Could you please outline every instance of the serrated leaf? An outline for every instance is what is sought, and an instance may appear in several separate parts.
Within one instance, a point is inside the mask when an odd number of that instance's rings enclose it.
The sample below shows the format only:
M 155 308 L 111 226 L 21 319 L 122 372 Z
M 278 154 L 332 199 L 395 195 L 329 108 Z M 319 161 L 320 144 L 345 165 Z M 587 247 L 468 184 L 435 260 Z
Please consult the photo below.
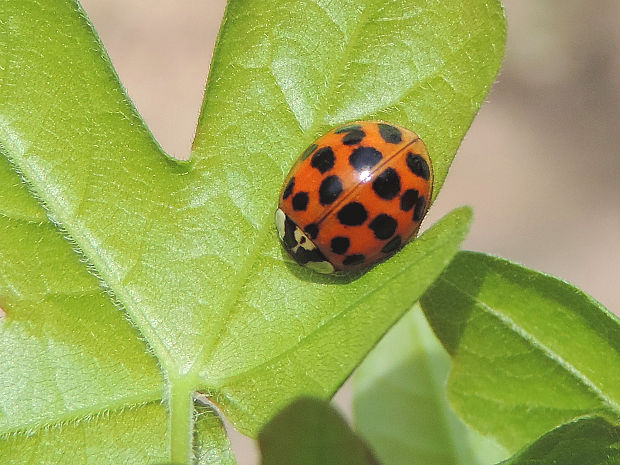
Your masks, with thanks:
M 488 465 L 506 457 L 506 452 L 492 441 L 479 435 L 461 422 L 448 404 L 445 388 L 450 367 L 450 358 L 432 332 L 420 309 L 417 305 L 403 317 L 386 335 L 370 353 L 355 373 L 353 405 L 356 429 L 368 442 L 383 465 L 417 464 L 422 465 Z
M 620 463 L 620 429 L 619 425 L 613 425 L 601 418 L 583 418 L 556 428 L 543 436 L 510 459 L 499 465 L 614 465 Z
M 276 415 L 260 432 L 259 439 L 263 465 L 283 465 L 287 464 L 304 465 L 378 465 L 371 452 L 361 438 L 354 433 L 343 418 L 325 401 L 311 398 L 302 398 L 293 402 Z
M 536 272 L 502 259 L 471 252 L 461 252 L 421 300 L 422 307 L 435 332 L 454 360 L 448 390 L 452 405 L 467 422 L 483 433 L 491 435 L 511 450 L 518 449 L 552 428 L 584 415 L 598 415 L 613 419 L 620 419 L 620 321 L 600 304 L 576 288 L 556 278 Z
M 168 437 L 171 461 L 187 462 L 191 453 L 192 421 L 191 393 L 198 388 L 211 397 L 239 428 L 253 435 L 283 403 L 302 392 L 330 396 L 384 331 L 417 298 L 451 258 L 468 229 L 470 212 L 458 211 L 395 258 L 359 278 L 320 278 L 291 264 L 278 245 L 272 217 L 279 186 L 290 163 L 304 145 L 333 123 L 360 117 L 384 118 L 412 128 L 423 136 L 435 161 L 438 192 L 454 153 L 497 72 L 504 47 L 504 19 L 498 1 L 476 0 L 449 5 L 428 0 L 419 2 L 366 0 L 362 2 L 261 1 L 232 0 L 228 7 L 214 59 L 191 162 L 181 163 L 164 154 L 131 104 L 83 11 L 74 0 L 9 0 L 0 4 L 0 144 L 5 155 L 65 234 L 88 260 L 90 267 L 129 316 L 165 374 L 166 386 L 157 385 L 158 397 L 164 390 L 170 414 Z M 17 272 L 7 280 L 6 291 L 25 281 L 30 255 L 53 260 L 68 253 L 67 243 L 46 249 L 12 243 Z M 12 415 L 7 421 L 17 429 L 60 422 L 66 414 L 79 415 L 80 410 L 58 402 L 45 417 Z M 0 193 L 7 215 L 44 217 L 22 194 Z M 23 368 L 38 387 L 65 395 L 63 383 L 45 386 L 58 361 L 50 359 L 40 377 Z M 136 340 L 127 357 L 145 357 L 143 347 Z M 55 294 L 60 282 L 51 277 L 43 286 Z M 89 399 L 85 408 L 106 409 L 107 399 L 97 404 Z M 74 312 L 96 304 L 70 304 L 62 302 Z M 68 363 L 66 372 L 82 369 L 78 363 Z M 110 385 L 118 381 L 118 374 L 107 374 Z M 120 383 L 116 396 L 125 396 L 125 385 Z M 143 393 L 127 402 L 143 401 Z M 12 370 L 16 360 L 4 360 Z M 10 186 L 23 189 L 14 179 Z M 378 307 L 392 309 L 378 314 Z

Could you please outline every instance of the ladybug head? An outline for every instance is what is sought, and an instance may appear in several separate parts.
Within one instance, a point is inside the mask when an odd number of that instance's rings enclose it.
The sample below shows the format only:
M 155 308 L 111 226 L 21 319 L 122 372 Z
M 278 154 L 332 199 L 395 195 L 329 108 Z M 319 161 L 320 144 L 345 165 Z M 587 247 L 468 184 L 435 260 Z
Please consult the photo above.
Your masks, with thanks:
M 275 217 L 278 234 L 283 245 L 287 251 L 298 264 L 305 266 L 317 272 L 325 274 L 330 274 L 334 272 L 334 267 L 320 251 L 306 233 L 293 222 L 280 208 L 278 208 Z

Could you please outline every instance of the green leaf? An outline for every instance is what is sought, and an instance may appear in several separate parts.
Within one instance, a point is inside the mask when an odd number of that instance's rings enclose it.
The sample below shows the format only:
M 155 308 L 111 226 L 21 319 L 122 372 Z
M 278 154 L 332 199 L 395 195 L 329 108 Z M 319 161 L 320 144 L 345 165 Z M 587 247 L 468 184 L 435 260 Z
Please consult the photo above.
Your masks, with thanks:
M 197 465 L 235 465 L 236 461 L 232 452 L 230 443 L 226 435 L 223 430 L 222 422 L 218 415 L 210 408 L 195 401 L 194 454 L 195 460 Z
M 168 454 L 166 439 L 166 419 L 167 413 L 165 407 L 159 403 L 153 403 L 140 406 L 136 406 L 126 410 L 106 412 L 90 417 L 85 417 L 79 421 L 59 424 L 34 431 L 13 433 L 0 444 L 0 456 L 3 465 L 31 465 L 35 464 L 60 465 L 87 464 L 92 465 L 147 464 L 166 463 Z
M 364 443 L 350 428 L 344 419 L 325 401 L 309 398 L 302 398 L 293 402 L 274 417 L 259 434 L 259 443 L 262 454 L 262 465 L 283 465 L 287 464 L 304 465 L 378 465 L 371 452 Z
M 80 463 L 114 464 L 125 463 L 146 464 L 155 460 L 168 461 L 169 455 L 166 427 L 168 413 L 161 403 L 163 382 L 159 368 L 134 329 L 76 255 L 72 247 L 45 218 L 44 212 L 34 200 L 4 157 L 0 157 L 0 178 L 3 182 L 2 196 L 13 201 L 0 204 L 0 257 L 2 265 L 0 276 L 0 345 L 0 460 L 3 465 L 44 463 L 53 464 Z M 234 464 L 226 436 L 217 417 L 200 409 L 195 433 L 198 464 Z
M 620 427 L 609 423 L 601 418 L 584 418 L 561 426 L 549 432 L 510 459 L 501 464 L 505 465 L 612 465 L 620 462 Z
M 394 258 L 362 276 L 322 277 L 298 268 L 282 251 L 272 222 L 279 185 L 296 154 L 328 127 L 352 118 L 381 118 L 413 128 L 424 138 L 435 161 L 437 194 L 456 150 L 496 74 L 503 53 L 505 30 L 502 6 L 495 0 L 475 0 L 447 5 L 433 1 L 320 1 L 232 0 L 228 6 L 214 58 L 190 163 L 178 162 L 163 153 L 127 97 L 99 41 L 78 4 L 72 0 L 6 0 L 0 6 L 0 147 L 13 168 L 4 167 L 0 180 L 10 179 L 0 199 L 5 217 L 46 228 L 50 245 L 17 229 L 3 236 L 7 255 L 14 254 L 12 272 L 3 272 L 0 299 L 9 310 L 0 341 L 13 318 L 22 318 L 26 328 L 67 317 L 77 321 L 58 326 L 56 338 L 66 338 L 76 359 L 95 348 L 111 369 L 97 376 L 106 389 L 89 385 L 93 368 L 84 357 L 76 362 L 53 351 L 41 357 L 42 369 L 32 368 L 29 358 L 0 358 L 7 381 L 2 386 L 5 432 L 45 427 L 113 408 L 127 408 L 164 397 L 169 411 L 167 439 L 172 462 L 187 463 L 192 456 L 192 392 L 202 390 L 242 430 L 253 435 L 280 407 L 301 393 L 329 397 L 384 332 L 416 300 L 454 255 L 469 226 L 470 211 L 458 210 Z M 23 415 L 20 394 L 9 384 L 11 373 L 21 373 L 46 399 L 55 398 L 39 416 L 34 401 Z M 18 172 L 78 253 L 72 251 L 25 193 L 14 172 Z M 68 293 L 80 300 L 56 302 L 55 312 L 41 305 L 42 318 L 23 301 Z M 132 329 L 113 308 L 79 260 L 83 260 L 133 322 Z M 51 276 L 36 280 L 39 264 Z M 220 437 L 221 426 L 212 426 L 213 437 Z M 164 373 L 164 386 L 153 359 Z M 218 438 L 211 447 L 223 447 Z M 29 292 L 39 284 L 39 294 Z
M 225 179 L 233 195 L 226 207 L 241 211 L 248 223 L 263 232 L 272 219 L 264 214 L 272 210 L 283 179 L 294 161 L 313 140 L 336 125 L 356 119 L 382 119 L 408 127 L 418 133 L 427 145 L 435 170 L 434 195 L 438 194 L 457 149 L 487 93 L 500 67 L 505 45 L 505 20 L 500 0 L 476 0 L 441 2 L 434 0 L 345 0 L 337 2 L 326 0 L 237 0 L 229 3 L 216 49 L 194 145 L 194 154 L 200 167 L 205 164 L 213 171 L 228 171 L 227 177 L 205 184 L 204 197 Z M 222 208 L 213 212 L 211 218 L 228 218 Z M 259 195 L 266 183 L 271 195 Z M 260 182 L 252 177 L 257 171 L 263 174 Z
M 229 418 L 247 431 L 259 427 L 264 418 L 269 418 L 285 405 L 300 396 L 330 397 L 390 326 L 416 301 L 450 261 L 457 251 L 469 228 L 472 213 L 467 207 L 453 211 L 402 252 L 384 264 L 345 286 L 338 278 L 321 278 L 321 282 L 288 282 L 290 272 L 287 268 L 272 269 L 272 282 L 259 281 L 264 289 L 255 289 L 251 294 L 264 293 L 270 301 L 287 303 L 279 310 L 294 313 L 293 319 L 273 319 L 271 327 L 267 324 L 245 329 L 259 341 L 244 340 L 244 347 L 256 357 L 270 348 L 262 348 L 260 330 L 269 335 L 275 347 L 280 347 L 281 352 L 253 368 L 221 381 L 217 403 L 224 406 Z M 301 323 L 314 320 L 314 324 L 304 331 Z M 251 402 L 251 416 L 245 411 L 247 402 Z M 297 338 L 293 341 L 286 341 L 293 336 Z M 243 353 L 240 345 L 237 354 Z
M 613 419 L 620 419 L 620 321 L 600 304 L 576 288 L 556 278 L 539 273 L 498 258 L 470 252 L 461 252 L 421 300 L 423 309 L 435 332 L 454 360 L 448 389 L 452 405 L 467 422 L 483 433 L 491 435 L 508 448 L 514 451 L 556 426 L 584 415 L 598 415 Z
M 6 438 L 18 431 L 33 430 L 49 424 L 64 423 L 76 418 L 93 417 L 100 412 L 162 399 L 162 378 L 154 358 L 147 354 L 145 345 L 123 315 L 89 272 L 71 246 L 46 219 L 43 211 L 30 196 L 17 175 L 10 168 L 5 157 L 0 157 L 0 175 L 4 199 L 11 197 L 13 201 L 0 204 L 0 307 L 5 315 L 0 322 L 0 437 Z
M 435 273 L 424 265 L 403 275 L 403 264 L 417 260 L 415 245 L 405 251 L 401 262 L 386 263 L 345 288 L 343 281 L 320 277 L 289 264 L 287 270 L 280 265 L 287 260 L 273 234 L 272 213 L 283 178 L 298 154 L 328 127 L 356 118 L 383 118 L 415 129 L 424 137 L 435 160 L 437 193 L 454 154 L 499 67 L 504 47 L 504 20 L 499 2 L 477 1 L 447 6 L 433 2 L 392 2 L 370 0 L 340 2 L 286 1 L 230 2 L 213 63 L 194 145 L 195 168 L 205 171 L 198 193 L 206 223 L 219 225 L 208 241 L 221 241 L 221 232 L 229 233 L 219 256 L 229 267 L 222 267 L 210 278 L 221 290 L 213 317 L 215 332 L 202 354 L 204 391 L 210 391 L 220 406 L 228 403 L 227 415 L 239 429 L 251 435 L 279 408 L 298 395 L 330 396 L 370 347 L 416 297 L 418 290 L 411 286 L 400 295 L 383 286 L 390 275 L 401 274 L 402 282 L 421 282 L 419 275 L 430 278 Z M 353 309 L 352 303 L 362 305 L 359 296 L 374 292 L 364 308 Z M 379 303 L 391 311 L 378 315 L 373 307 Z M 320 356 L 329 350 L 330 357 Z
M 506 457 L 506 452 L 489 440 L 468 429 L 456 416 L 448 404 L 445 387 L 450 367 L 450 359 L 432 332 L 420 309 L 416 306 L 401 319 L 376 346 L 356 371 L 354 378 L 354 398 L 353 403 L 356 430 L 368 441 L 383 465 L 419 464 L 430 465 L 487 465 Z

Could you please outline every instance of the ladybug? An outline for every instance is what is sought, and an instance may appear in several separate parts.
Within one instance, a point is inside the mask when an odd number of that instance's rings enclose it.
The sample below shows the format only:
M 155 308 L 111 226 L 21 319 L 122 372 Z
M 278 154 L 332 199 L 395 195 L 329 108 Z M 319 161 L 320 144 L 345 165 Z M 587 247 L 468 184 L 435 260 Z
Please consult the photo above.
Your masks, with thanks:
M 433 187 L 433 168 L 425 144 L 415 133 L 402 127 L 381 121 L 358 121 L 335 128 L 311 144 L 301 155 L 284 181 L 275 217 L 278 233 L 284 247 L 298 263 L 321 273 L 328 273 L 357 270 L 368 267 L 391 256 L 416 234 L 429 206 Z

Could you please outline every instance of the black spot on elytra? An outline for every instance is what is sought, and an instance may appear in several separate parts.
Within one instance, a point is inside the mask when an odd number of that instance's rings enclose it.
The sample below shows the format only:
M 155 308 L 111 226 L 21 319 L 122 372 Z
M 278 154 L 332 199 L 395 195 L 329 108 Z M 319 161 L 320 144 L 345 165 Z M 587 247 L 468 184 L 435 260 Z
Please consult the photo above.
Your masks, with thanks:
M 319 188 L 319 200 L 322 205 L 328 205 L 332 203 L 339 197 L 343 190 L 343 186 L 341 181 L 338 176 L 333 175 L 325 178 L 322 182 Z
M 372 220 L 369 226 L 373 231 L 376 238 L 383 240 L 390 238 L 395 232 L 398 224 L 396 220 L 389 215 L 385 214 L 380 214 Z
M 342 139 L 343 144 L 348 145 L 354 145 L 359 144 L 363 140 L 366 135 L 364 131 L 360 129 L 351 129 Z
M 350 156 L 349 159 L 350 164 L 358 171 L 363 171 L 371 168 L 381 161 L 382 157 L 382 153 L 374 148 L 370 147 L 357 147 Z
M 317 151 L 316 151 L 311 160 L 311 166 L 319 170 L 323 174 L 333 168 L 335 161 L 335 156 L 333 151 L 331 147 L 324 147 Z
M 295 178 L 294 177 L 290 179 L 283 193 L 283 197 L 282 195 L 283 200 L 285 200 L 290 196 L 293 191 L 294 186 L 295 182 Z
M 400 178 L 396 170 L 392 168 L 387 168 L 374 180 L 372 186 L 375 193 L 380 197 L 386 200 L 392 199 L 399 194 L 401 187 Z
M 424 158 L 420 155 L 411 153 L 407 153 L 406 162 L 410 170 L 416 175 L 428 181 L 430 177 L 430 170 L 428 165 Z
M 293 209 L 297 211 L 302 211 L 306 210 L 309 201 L 309 197 L 307 192 L 299 192 L 293 197 L 292 201 Z
M 421 196 L 423 197 L 419 197 L 416 203 L 413 216 L 413 220 L 416 222 L 420 222 L 423 218 L 425 213 L 426 207 L 426 201 L 425 197 Z
M 311 239 L 315 239 L 318 235 L 319 231 L 318 225 L 315 223 L 310 223 L 312 224 L 308 224 L 305 228 L 305 233 L 309 235 Z
M 338 254 L 342 254 L 346 253 L 350 246 L 350 242 L 349 238 L 341 236 L 336 236 L 331 241 L 331 248 L 332 252 Z
M 361 125 L 353 124 L 351 125 L 346 125 L 339 128 L 334 131 L 335 134 L 342 134 L 348 132 L 352 130 L 357 130 L 361 129 Z
M 341 224 L 349 226 L 357 226 L 363 224 L 366 220 L 368 216 L 367 211 L 361 203 L 357 202 L 350 202 L 341 209 L 338 213 L 338 218 Z
M 402 194 L 400 201 L 400 206 L 401 210 L 405 211 L 409 211 L 413 208 L 416 203 L 418 199 L 419 194 L 416 189 L 409 189 Z
M 387 124 L 380 123 L 378 124 L 380 135 L 387 143 L 396 144 L 400 143 L 402 140 L 402 135 L 401 131 L 397 128 L 391 125 Z
M 401 246 L 402 241 L 400 236 L 398 235 L 393 238 L 386 244 L 384 246 L 381 250 L 384 254 L 388 254 L 392 253 L 400 248 Z
M 365 260 L 365 256 L 361 254 L 354 254 L 346 257 L 343 261 L 343 265 L 347 266 L 351 266 L 356 265 L 361 263 Z
M 316 144 L 311 144 L 311 145 L 307 147 L 305 151 L 302 153 L 301 158 L 302 161 L 307 159 L 318 147 Z

